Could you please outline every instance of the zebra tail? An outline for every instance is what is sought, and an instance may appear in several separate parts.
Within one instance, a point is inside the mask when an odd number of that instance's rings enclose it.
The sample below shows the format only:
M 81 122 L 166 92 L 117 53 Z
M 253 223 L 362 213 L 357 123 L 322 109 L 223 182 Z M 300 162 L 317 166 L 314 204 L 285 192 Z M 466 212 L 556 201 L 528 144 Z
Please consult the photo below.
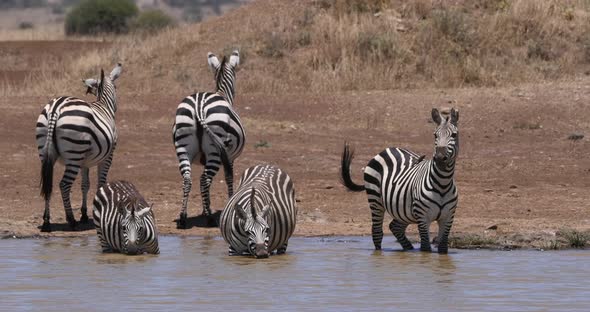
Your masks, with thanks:
M 44 148 L 43 149 L 43 157 L 41 169 L 41 179 L 40 183 L 41 189 L 41 194 L 45 200 L 49 200 L 52 192 L 53 180 L 54 158 L 51 154 L 52 144 L 54 140 L 54 130 L 57 119 L 57 114 L 51 113 L 48 122 L 48 131 Z
M 341 182 L 349 191 L 358 192 L 365 191 L 365 186 L 354 183 L 351 177 L 350 172 L 350 168 L 352 160 L 354 156 L 354 150 L 350 149 L 348 142 L 345 142 L 344 149 L 342 155 L 340 172 L 341 176 Z
M 221 161 L 225 172 L 232 176 L 233 176 L 233 167 L 231 163 L 225 143 L 212 131 L 204 121 L 200 120 L 199 121 L 202 127 L 205 131 L 211 138 L 215 144 L 218 148 L 220 155 Z

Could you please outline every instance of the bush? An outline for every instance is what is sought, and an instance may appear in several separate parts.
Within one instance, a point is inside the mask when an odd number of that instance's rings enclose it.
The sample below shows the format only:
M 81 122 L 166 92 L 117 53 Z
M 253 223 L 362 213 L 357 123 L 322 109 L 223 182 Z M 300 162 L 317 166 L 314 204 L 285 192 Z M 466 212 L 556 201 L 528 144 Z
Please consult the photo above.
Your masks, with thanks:
M 132 28 L 137 31 L 155 31 L 171 26 L 175 25 L 173 18 L 167 15 L 163 12 L 159 10 L 149 10 L 142 12 L 132 24 Z
M 22 30 L 27 29 L 33 29 L 34 27 L 33 23 L 25 21 L 19 23 L 18 28 Z
M 126 33 L 129 29 L 129 22 L 132 17 L 136 16 L 138 12 L 138 8 L 132 0 L 83 0 L 67 14 L 65 24 L 65 31 L 67 35 L 78 34 L 116 33 Z

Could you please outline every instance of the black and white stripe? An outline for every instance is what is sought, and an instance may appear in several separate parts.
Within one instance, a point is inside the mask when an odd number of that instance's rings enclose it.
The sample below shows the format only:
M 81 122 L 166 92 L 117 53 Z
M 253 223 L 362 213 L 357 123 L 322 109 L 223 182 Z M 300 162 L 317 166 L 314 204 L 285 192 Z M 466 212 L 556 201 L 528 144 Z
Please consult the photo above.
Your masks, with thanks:
M 438 239 L 438 253 L 448 253 L 448 238 L 458 200 L 458 195 L 454 180 L 455 163 L 459 148 L 459 140 L 457 124 L 459 116 L 458 111 L 452 109 L 449 116 L 444 118 L 437 109 L 432 109 L 432 117 L 437 126 L 434 134 L 435 138 L 435 150 L 433 159 L 427 160 L 408 150 L 397 148 L 389 148 L 380 153 L 371 160 L 364 169 L 364 186 L 356 184 L 352 181 L 350 174 L 350 165 L 353 158 L 353 153 L 346 144 L 343 151 L 341 166 L 341 175 L 343 183 L 349 190 L 359 192 L 365 190 L 367 194 L 372 216 L 372 237 L 376 249 L 380 250 L 383 236 L 383 222 L 385 210 L 393 217 L 393 221 L 388 226 L 405 251 L 414 248 L 405 235 L 405 230 L 409 224 L 418 224 L 422 251 L 430 251 L 429 232 L 430 223 L 436 220 L 439 226 Z
M 145 252 L 152 254 L 159 254 L 158 233 L 155 219 L 152 208 L 147 203 L 132 183 L 124 181 L 117 181 L 106 184 L 98 189 L 94 202 L 93 216 L 95 225 L 103 252 L 121 252 L 127 254 L 141 254 Z
M 89 176 L 89 167 L 98 166 L 98 187 L 102 186 L 106 181 L 107 176 L 111 163 L 117 140 L 117 134 L 115 126 L 115 114 L 117 107 L 114 81 L 118 78 L 123 67 L 119 63 L 113 70 L 109 76 L 105 76 L 102 70 L 100 80 L 88 79 L 84 81 L 88 87 L 88 91 L 97 95 L 97 101 L 90 103 L 74 97 L 59 97 L 52 100 L 45 106 L 37 121 L 36 130 L 36 137 L 39 154 L 42 163 L 41 174 L 41 193 L 45 200 L 44 222 L 41 230 L 45 232 L 51 231 L 50 220 L 50 202 L 53 185 L 53 168 L 56 161 L 62 162 L 65 166 L 65 172 L 60 184 L 60 188 L 67 220 L 71 228 L 75 230 L 76 222 L 72 210 L 70 199 L 70 189 L 79 172 L 82 171 L 82 188 L 83 198 L 81 212 L 81 222 L 88 223 L 87 208 L 87 194 L 90 187 Z
M 258 258 L 267 256 L 276 250 L 278 255 L 286 252 L 288 241 L 295 228 L 297 211 L 295 204 L 295 200 L 293 184 L 287 173 L 276 167 L 269 165 L 257 165 L 247 169 L 242 176 L 238 190 L 229 200 L 221 214 L 220 221 L 220 231 L 226 242 L 230 245 L 229 250 L 230 255 L 253 255 Z
M 208 53 L 208 64 L 215 73 L 216 91 L 198 93 L 188 96 L 178 105 L 173 130 L 173 138 L 179 165 L 180 172 L 183 178 L 183 195 L 182 206 L 177 226 L 179 228 L 186 228 L 187 208 L 189 194 L 192 186 L 191 165 L 195 160 L 199 162 L 205 167 L 200 179 L 200 187 L 204 215 L 211 215 L 209 190 L 213 178 L 219 170 L 222 163 L 226 166 L 224 170 L 229 196 L 233 195 L 233 162 L 242 152 L 245 142 L 245 132 L 239 117 L 233 107 L 233 101 L 235 90 L 235 73 L 239 60 L 238 51 L 234 51 L 228 60 L 224 57 L 221 63 L 213 53 Z M 221 160 L 223 148 L 225 150 L 229 161 L 226 163 Z

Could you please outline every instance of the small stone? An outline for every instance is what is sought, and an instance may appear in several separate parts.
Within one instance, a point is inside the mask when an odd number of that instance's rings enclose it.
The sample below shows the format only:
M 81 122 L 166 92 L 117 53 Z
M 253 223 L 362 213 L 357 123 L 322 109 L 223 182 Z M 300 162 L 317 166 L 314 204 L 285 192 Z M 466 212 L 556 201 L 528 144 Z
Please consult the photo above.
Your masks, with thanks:
M 327 187 L 324 188 L 326 189 L 332 189 L 335 187 L 331 186 L 327 186 Z
M 569 140 L 576 141 L 580 140 L 584 138 L 584 134 L 578 133 L 572 133 L 574 134 L 570 134 L 567 139 Z
M 512 189 L 517 189 L 517 186 L 515 185 L 510 185 L 509 188 Z
M 492 192 L 495 190 L 491 189 L 484 189 L 484 192 L 489 192 L 487 193 Z
M 492 225 L 488 227 L 487 230 L 497 230 L 498 228 L 498 226 L 496 225 Z

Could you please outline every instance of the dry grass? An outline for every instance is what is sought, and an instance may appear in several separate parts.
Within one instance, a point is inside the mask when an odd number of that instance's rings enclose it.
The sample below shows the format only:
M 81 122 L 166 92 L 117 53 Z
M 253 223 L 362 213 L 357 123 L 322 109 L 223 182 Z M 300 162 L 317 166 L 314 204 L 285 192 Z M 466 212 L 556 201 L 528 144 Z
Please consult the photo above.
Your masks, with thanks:
M 45 25 L 41 28 L 37 27 L 26 29 L 6 29 L 0 28 L 0 41 L 19 41 L 26 40 L 30 41 L 45 40 L 63 40 L 65 37 L 63 25 Z
M 238 91 L 246 93 L 325 92 L 403 88 L 485 86 L 501 86 L 540 81 L 567 79 L 590 70 L 590 14 L 588 0 L 557 1 L 489 0 L 444 2 L 431 0 L 408 1 L 394 0 L 310 0 L 297 2 L 269 0 L 260 0 L 203 23 L 166 30 L 152 37 L 133 35 L 116 38 L 111 50 L 101 54 L 87 50 L 79 59 L 66 64 L 48 64 L 48 69 L 65 67 L 63 82 L 39 83 L 45 78 L 43 73 L 29 79 L 27 93 L 45 94 L 72 89 L 73 81 L 119 61 L 125 64 L 125 89 L 134 93 L 176 93 L 180 96 L 196 90 L 210 90 L 213 84 L 206 62 L 206 52 L 227 53 L 234 48 L 240 48 L 242 73 L 238 73 Z M 13 93 L 9 88 L 2 88 L 0 94 Z

